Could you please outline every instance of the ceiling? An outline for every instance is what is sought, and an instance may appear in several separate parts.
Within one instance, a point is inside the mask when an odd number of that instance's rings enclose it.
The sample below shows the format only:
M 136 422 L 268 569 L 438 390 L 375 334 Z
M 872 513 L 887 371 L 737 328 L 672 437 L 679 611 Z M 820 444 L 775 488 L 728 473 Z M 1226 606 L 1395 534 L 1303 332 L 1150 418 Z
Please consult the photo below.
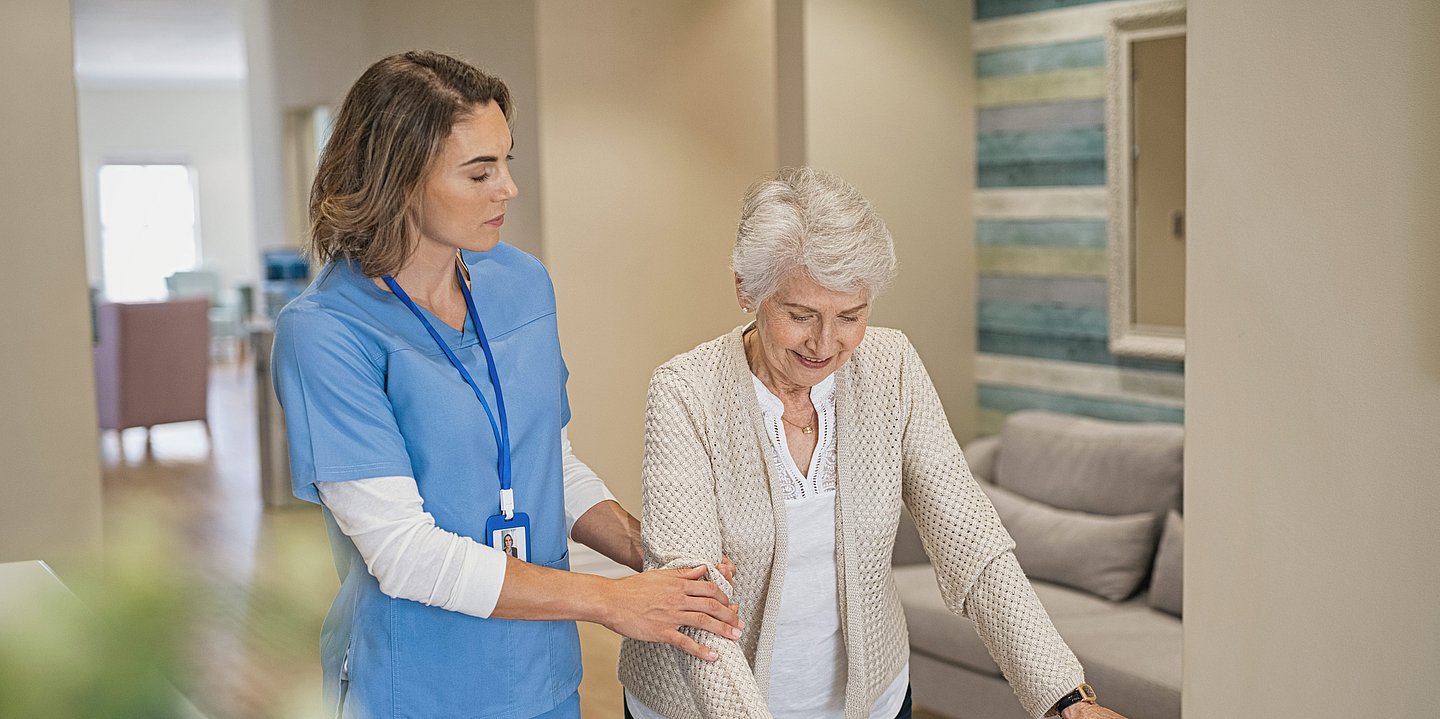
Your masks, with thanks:
M 79 84 L 151 84 L 234 83 L 245 79 L 246 69 L 242 5 L 245 0 L 74 0 L 76 75 Z

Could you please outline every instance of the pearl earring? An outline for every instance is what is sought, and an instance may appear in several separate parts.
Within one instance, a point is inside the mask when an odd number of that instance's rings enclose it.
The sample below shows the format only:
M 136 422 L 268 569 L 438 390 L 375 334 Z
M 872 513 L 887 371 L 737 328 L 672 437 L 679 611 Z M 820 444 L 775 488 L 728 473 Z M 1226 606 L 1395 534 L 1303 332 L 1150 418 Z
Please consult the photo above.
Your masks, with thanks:
M 745 313 L 750 313 L 751 309 L 747 306 L 742 306 L 742 312 Z

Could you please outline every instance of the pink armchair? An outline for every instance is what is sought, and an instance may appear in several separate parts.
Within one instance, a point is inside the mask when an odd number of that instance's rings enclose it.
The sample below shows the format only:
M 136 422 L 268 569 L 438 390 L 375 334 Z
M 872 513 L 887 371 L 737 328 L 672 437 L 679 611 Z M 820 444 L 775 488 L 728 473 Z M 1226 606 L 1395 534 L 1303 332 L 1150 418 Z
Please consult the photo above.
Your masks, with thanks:
M 207 402 L 210 332 L 209 316 L 210 302 L 204 298 L 186 298 L 159 302 L 101 304 L 97 309 L 98 341 L 94 349 L 100 429 L 122 430 L 132 427 L 145 427 L 147 432 L 153 425 L 194 420 L 205 422 L 208 435 Z

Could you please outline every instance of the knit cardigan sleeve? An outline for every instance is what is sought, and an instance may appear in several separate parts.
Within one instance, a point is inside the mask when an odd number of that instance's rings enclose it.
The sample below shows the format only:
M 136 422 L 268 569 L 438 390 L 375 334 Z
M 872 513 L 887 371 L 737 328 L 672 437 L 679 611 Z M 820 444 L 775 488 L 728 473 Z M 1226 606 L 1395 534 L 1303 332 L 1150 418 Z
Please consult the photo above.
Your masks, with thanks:
M 974 479 L 946 419 L 939 397 L 916 351 L 906 341 L 902 369 L 902 383 L 908 408 L 908 420 L 902 441 L 904 502 L 913 516 L 925 548 L 932 561 L 945 604 L 953 612 L 972 620 L 982 641 L 1012 687 L 1026 713 L 1039 718 L 1083 680 L 1083 671 L 1076 657 L 1061 638 L 1014 557 L 1014 543 L 1001 526 L 992 505 Z
M 732 587 L 716 568 L 722 553 L 716 491 L 698 405 L 683 378 L 673 370 L 662 366 L 652 377 L 649 390 L 642 471 L 643 487 L 642 535 L 646 569 L 685 568 L 706 565 L 709 578 L 731 596 Z M 720 719 L 769 719 L 770 715 L 751 668 L 738 642 L 702 630 L 686 627 L 682 631 L 719 654 L 719 660 L 710 663 L 673 649 L 683 676 L 702 716 Z

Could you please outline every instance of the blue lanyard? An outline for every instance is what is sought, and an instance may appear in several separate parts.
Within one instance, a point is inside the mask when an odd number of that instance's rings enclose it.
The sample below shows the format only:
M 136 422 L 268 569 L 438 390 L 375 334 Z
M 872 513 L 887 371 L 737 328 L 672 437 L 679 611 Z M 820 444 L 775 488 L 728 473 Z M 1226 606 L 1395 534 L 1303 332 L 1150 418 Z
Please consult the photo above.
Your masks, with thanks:
M 501 492 L 501 508 L 507 519 L 513 518 L 514 510 L 511 464 L 511 457 L 506 410 L 495 361 L 474 302 L 473 296 L 458 265 L 456 273 L 466 303 L 468 315 L 474 326 L 488 366 L 488 372 L 495 395 L 499 418 L 498 423 L 480 389 L 464 365 L 424 315 L 421 310 L 390 275 L 384 275 L 382 279 L 396 296 L 401 300 L 420 321 L 466 383 L 470 386 L 488 418 L 496 441 L 499 457 L 498 464 Z

